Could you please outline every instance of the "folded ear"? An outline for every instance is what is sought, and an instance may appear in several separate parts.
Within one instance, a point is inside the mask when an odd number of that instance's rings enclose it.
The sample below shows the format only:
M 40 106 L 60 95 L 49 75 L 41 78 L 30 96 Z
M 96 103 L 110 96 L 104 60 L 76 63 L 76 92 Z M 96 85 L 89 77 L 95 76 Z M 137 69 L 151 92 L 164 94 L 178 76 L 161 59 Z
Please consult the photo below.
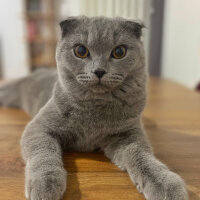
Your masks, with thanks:
M 67 33 L 71 33 L 77 25 L 79 20 L 75 17 L 70 17 L 65 20 L 60 22 L 60 25 L 62 33 L 62 37 L 64 37 Z
M 142 29 L 145 27 L 143 23 L 138 21 L 127 20 L 128 21 L 125 21 L 124 29 L 125 27 L 125 29 L 130 31 L 138 38 L 140 38 L 142 34 Z

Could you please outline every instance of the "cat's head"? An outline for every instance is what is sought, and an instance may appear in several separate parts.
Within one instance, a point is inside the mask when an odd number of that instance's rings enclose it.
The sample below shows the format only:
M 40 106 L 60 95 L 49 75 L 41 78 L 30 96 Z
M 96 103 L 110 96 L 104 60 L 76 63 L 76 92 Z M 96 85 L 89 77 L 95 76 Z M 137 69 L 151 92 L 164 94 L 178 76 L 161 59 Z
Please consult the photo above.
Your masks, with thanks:
M 71 81 L 75 84 L 87 89 L 95 93 L 102 93 L 113 90 L 115 88 L 123 84 L 129 76 L 133 76 L 135 71 L 139 68 L 144 67 L 144 58 L 143 45 L 141 41 L 141 37 L 143 25 L 140 23 L 122 18 L 117 18 L 95 17 L 91 18 L 82 16 L 80 17 L 71 17 L 60 23 L 62 34 L 62 36 L 57 46 L 56 58 L 58 67 L 59 74 L 63 83 Z

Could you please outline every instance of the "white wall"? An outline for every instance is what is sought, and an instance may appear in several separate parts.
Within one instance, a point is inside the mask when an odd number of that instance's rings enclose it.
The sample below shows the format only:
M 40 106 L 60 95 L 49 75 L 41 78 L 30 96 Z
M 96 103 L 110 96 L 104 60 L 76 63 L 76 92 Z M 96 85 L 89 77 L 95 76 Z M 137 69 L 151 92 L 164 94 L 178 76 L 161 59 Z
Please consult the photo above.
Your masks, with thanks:
M 162 76 L 172 79 L 187 86 L 187 87 L 194 88 L 198 81 L 200 81 L 200 0 L 166 0 L 165 11 L 164 32 L 163 45 L 162 68 Z
M 25 33 L 25 21 L 23 15 L 24 10 L 23 9 L 24 4 L 24 0 L 0 0 L 0 45 L 1 64 L 3 68 L 2 70 L 3 72 L 3 77 L 4 79 L 8 79 L 20 77 L 27 75 L 29 70 L 29 66 L 27 50 Z
M 147 4 L 146 0 L 62 0 L 61 3 L 61 16 L 64 17 L 72 15 L 73 16 L 79 15 L 96 16 L 100 16 L 100 15 L 112 17 L 116 16 L 120 16 L 128 18 L 145 20 L 144 19 L 144 18 L 146 14 L 145 10 L 144 5 Z
M 61 0 L 60 7 L 60 11 L 59 16 L 58 16 L 60 20 L 64 20 L 66 17 L 71 16 L 76 16 L 81 14 L 81 7 L 80 0 Z

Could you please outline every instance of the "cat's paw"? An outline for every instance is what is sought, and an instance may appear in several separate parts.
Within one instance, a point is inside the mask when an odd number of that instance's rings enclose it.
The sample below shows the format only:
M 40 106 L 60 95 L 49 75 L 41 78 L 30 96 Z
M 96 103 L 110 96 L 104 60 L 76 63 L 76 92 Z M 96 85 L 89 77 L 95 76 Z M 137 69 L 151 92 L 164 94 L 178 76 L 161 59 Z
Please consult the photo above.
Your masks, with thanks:
M 38 174 L 40 173 L 34 174 L 30 174 L 26 176 L 25 195 L 27 199 L 28 200 L 61 200 L 66 189 L 66 173 L 63 169 L 63 171 L 58 173 L 52 172 L 47 173 L 43 174 Z
M 172 172 L 168 172 L 165 178 L 162 182 L 158 183 L 155 182 L 148 186 L 143 192 L 144 195 L 147 200 L 188 200 L 188 196 L 187 192 L 186 187 L 183 180 L 176 174 Z

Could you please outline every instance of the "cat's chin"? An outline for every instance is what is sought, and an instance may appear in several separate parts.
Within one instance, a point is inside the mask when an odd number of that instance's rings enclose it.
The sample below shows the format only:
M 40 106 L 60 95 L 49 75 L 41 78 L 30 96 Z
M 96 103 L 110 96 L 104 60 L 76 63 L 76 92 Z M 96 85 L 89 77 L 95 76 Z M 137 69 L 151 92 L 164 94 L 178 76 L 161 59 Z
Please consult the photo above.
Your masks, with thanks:
M 110 91 L 110 90 L 96 87 L 95 88 L 91 88 L 91 91 L 96 94 L 104 94 Z
M 91 91 L 96 94 L 104 94 L 112 90 L 111 89 L 111 88 L 108 87 L 102 84 L 98 84 L 94 85 L 91 87 L 90 88 Z

